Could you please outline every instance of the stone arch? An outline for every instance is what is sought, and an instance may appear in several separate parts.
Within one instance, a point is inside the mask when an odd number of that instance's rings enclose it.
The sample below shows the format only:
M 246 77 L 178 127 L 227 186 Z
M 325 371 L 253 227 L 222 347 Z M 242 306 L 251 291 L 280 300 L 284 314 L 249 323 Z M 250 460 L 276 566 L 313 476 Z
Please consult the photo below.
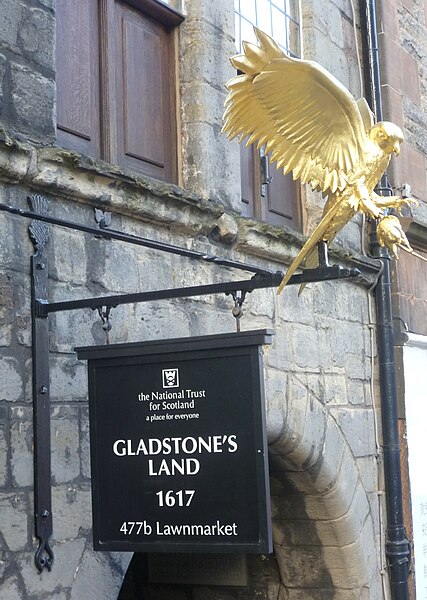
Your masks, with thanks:
M 282 581 L 281 600 L 337 599 L 341 600 L 382 599 L 377 561 L 374 523 L 367 494 L 363 486 L 355 460 L 342 432 L 327 409 L 315 396 L 291 376 L 287 397 L 282 399 L 284 408 L 269 410 L 268 425 L 274 548 Z

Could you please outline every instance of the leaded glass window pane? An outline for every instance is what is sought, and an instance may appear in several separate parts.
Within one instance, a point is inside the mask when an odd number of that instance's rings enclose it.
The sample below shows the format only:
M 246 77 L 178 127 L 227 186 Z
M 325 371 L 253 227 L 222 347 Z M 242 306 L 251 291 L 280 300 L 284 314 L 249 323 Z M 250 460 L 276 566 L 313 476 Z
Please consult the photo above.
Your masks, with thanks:
M 300 17 L 299 0 L 234 0 L 236 19 L 236 47 L 239 52 L 242 50 L 242 41 L 255 41 L 252 29 L 254 25 L 273 37 L 278 44 L 289 54 L 293 56 L 301 56 Z

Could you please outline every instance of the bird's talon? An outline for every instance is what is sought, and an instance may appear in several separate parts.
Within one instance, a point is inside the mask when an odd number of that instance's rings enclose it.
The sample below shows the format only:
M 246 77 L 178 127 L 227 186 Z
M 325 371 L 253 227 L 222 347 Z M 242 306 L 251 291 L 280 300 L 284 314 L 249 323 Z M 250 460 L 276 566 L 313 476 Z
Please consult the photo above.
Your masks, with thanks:
M 401 198 L 396 201 L 396 203 L 395 207 L 397 210 L 399 215 L 402 216 L 407 216 L 402 213 L 402 208 L 404 207 L 409 210 L 412 216 L 412 212 L 413 208 L 417 208 L 419 205 L 419 201 L 413 198 Z

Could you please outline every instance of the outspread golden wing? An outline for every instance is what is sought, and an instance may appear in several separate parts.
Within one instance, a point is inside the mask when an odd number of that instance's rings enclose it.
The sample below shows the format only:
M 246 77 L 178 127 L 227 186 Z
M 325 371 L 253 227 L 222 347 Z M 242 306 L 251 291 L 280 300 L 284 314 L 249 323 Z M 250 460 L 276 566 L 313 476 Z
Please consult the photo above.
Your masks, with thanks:
M 285 174 L 292 171 L 295 179 L 300 178 L 303 183 L 310 183 L 312 187 L 332 192 L 345 189 L 351 174 L 363 167 L 367 139 L 364 123 L 356 101 L 339 81 L 316 63 L 287 57 L 271 38 L 259 30 L 255 30 L 260 45 L 244 43 L 244 54 L 231 58 L 232 64 L 243 73 L 230 81 L 227 85 L 229 92 L 226 100 L 223 131 L 231 138 L 249 136 L 248 144 L 256 142 L 259 147 L 266 143 L 266 150 Z

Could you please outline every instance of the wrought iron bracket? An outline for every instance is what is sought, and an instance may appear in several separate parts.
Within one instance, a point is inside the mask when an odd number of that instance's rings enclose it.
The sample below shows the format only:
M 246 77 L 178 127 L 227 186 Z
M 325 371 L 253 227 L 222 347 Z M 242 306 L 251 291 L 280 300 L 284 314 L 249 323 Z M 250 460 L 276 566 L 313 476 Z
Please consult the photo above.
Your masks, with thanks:
M 52 534 L 51 475 L 50 430 L 50 396 L 48 322 L 47 318 L 38 312 L 38 302 L 48 302 L 48 262 L 46 248 L 49 237 L 49 228 L 47 224 L 38 220 L 33 220 L 29 226 L 29 235 L 34 246 L 35 252 L 31 258 L 31 302 L 32 324 L 32 359 L 33 393 L 34 456 L 34 492 L 35 514 L 35 534 L 39 541 L 39 545 L 35 555 L 35 563 L 38 570 L 51 569 L 54 556 L 48 541 Z M 28 199 L 31 210 L 38 214 L 42 215 L 47 213 L 48 201 L 44 196 L 33 195 Z
M 0 209 L 31 220 L 28 231 L 35 250 L 31 258 L 31 297 L 33 389 L 35 534 L 39 541 L 34 563 L 41 573 L 44 569 L 51 571 L 54 555 L 49 543 L 52 531 L 50 420 L 49 342 L 48 335 L 48 317 L 50 313 L 88 308 L 98 311 L 107 335 L 111 325 L 109 318 L 111 308 L 124 304 L 221 293 L 232 294 L 234 301 L 233 313 L 238 328 L 245 296 L 256 289 L 278 287 L 283 277 L 283 273 L 269 271 L 256 266 L 173 246 L 108 229 L 110 222 L 110 215 L 101 211 L 95 216 L 100 228 L 91 227 L 63 220 L 47 215 L 49 201 L 43 196 L 33 195 L 28 198 L 30 209 L 28 211 L 0 204 Z M 48 302 L 48 257 L 46 248 L 49 238 L 49 223 L 104 238 L 156 249 L 161 251 L 255 273 L 250 279 L 186 287 L 58 302 Z M 361 273 L 358 269 L 329 264 L 326 243 L 319 243 L 319 268 L 307 269 L 291 278 L 288 285 L 356 277 Z

